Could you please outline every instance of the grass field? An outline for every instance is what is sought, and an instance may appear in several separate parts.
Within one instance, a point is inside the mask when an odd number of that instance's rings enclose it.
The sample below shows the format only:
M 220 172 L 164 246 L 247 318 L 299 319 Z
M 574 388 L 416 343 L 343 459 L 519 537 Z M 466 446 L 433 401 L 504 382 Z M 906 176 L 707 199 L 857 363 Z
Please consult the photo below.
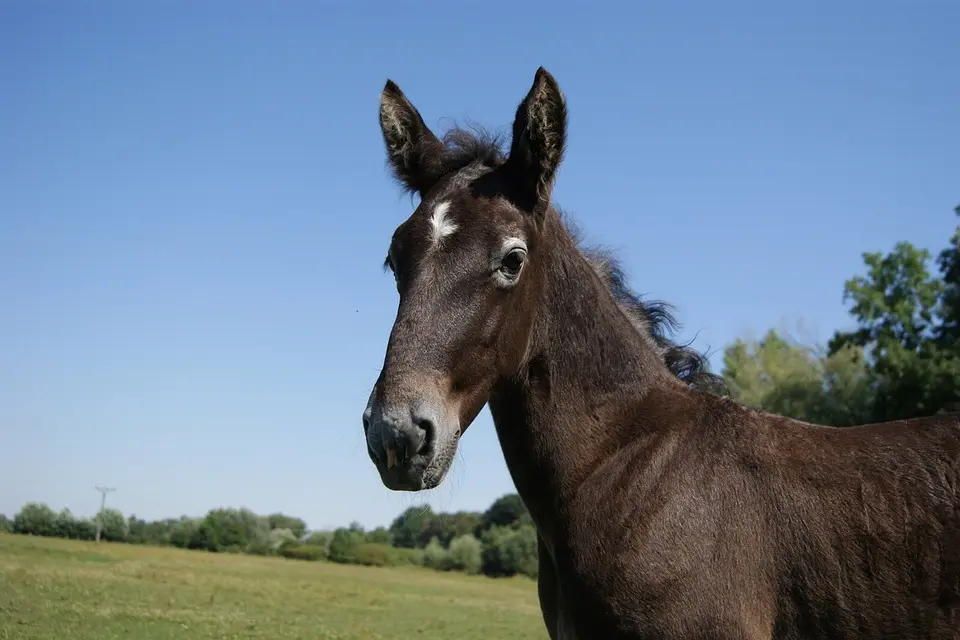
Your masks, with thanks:
M 540 615 L 534 582 L 528 579 L 492 579 L 434 572 L 422 568 L 384 569 L 117 544 L 80 542 L 0 534 L 0 640 L 17 638 L 81 640 L 186 638 L 357 639 L 434 639 L 547 638 Z

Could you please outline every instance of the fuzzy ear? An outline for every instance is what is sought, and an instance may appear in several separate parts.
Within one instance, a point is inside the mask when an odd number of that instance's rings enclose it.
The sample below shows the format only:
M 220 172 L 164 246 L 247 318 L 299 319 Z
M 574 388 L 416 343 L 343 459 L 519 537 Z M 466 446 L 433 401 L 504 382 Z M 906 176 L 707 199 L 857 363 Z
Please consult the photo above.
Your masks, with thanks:
M 514 123 L 512 144 L 507 164 L 518 203 L 538 216 L 542 215 L 548 207 L 556 171 L 561 162 L 565 148 L 567 115 L 565 101 L 557 82 L 549 72 L 541 66 L 536 73 L 532 87 L 517 109 Z
M 427 126 L 418 111 L 393 81 L 388 79 L 380 97 L 379 112 L 380 125 L 387 152 L 387 159 L 393 173 L 409 190 L 418 192 L 421 196 L 433 186 L 437 179 L 436 172 L 430 169 L 437 165 L 444 150 L 443 144 Z

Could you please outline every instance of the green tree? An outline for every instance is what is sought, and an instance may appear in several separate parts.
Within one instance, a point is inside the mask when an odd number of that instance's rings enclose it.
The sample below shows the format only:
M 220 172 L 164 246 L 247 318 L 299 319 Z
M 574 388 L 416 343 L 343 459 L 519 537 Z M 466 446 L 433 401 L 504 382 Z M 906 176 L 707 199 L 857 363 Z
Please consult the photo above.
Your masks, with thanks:
M 509 534 L 509 529 L 502 527 L 492 527 L 483 531 L 480 539 L 483 547 L 482 556 L 482 572 L 486 575 L 493 577 L 510 576 L 516 573 L 505 553 L 506 539 Z
M 315 531 L 308 534 L 304 540 L 304 545 L 315 546 L 323 550 L 323 556 L 326 557 L 332 540 L 333 533 L 329 531 Z
M 929 272 L 930 252 L 906 242 L 898 243 L 890 254 L 864 253 L 867 274 L 851 278 L 845 285 L 844 300 L 851 303 L 851 312 L 859 326 L 854 331 L 836 333 L 829 346 L 831 354 L 849 345 L 863 348 L 868 358 L 874 392 L 872 420 L 879 421 L 921 416 L 955 408 L 960 398 L 960 359 L 956 346 L 957 276 L 956 247 L 957 237 L 955 233 L 949 248 L 941 254 L 939 262 L 946 279 L 939 278 Z
M 477 512 L 463 511 L 453 513 L 442 513 L 438 516 L 442 529 L 442 533 L 439 537 L 441 542 L 445 547 L 449 547 L 452 540 L 460 536 L 472 534 L 483 528 L 483 515 Z
M 126 541 L 128 534 L 128 524 L 127 520 L 119 510 L 111 508 L 107 508 L 98 513 L 101 523 L 101 539 L 112 542 L 122 542 Z
M 423 553 L 423 560 L 424 566 L 440 571 L 447 571 L 451 569 L 452 565 L 450 553 L 444 548 L 437 537 L 433 537 L 425 547 Z
M 538 576 L 539 562 L 536 528 L 529 524 L 522 524 L 515 527 L 493 527 L 484 532 L 482 539 L 483 547 L 483 573 L 494 577 L 521 574 L 533 577 Z
M 27 504 L 14 516 L 13 531 L 17 533 L 52 537 L 56 535 L 56 526 L 57 514 L 46 504 L 32 502 Z
M 940 324 L 936 332 L 936 339 L 939 346 L 956 354 L 960 353 L 960 224 L 955 229 L 946 248 L 942 250 L 938 256 L 937 261 L 943 284 L 939 309 Z M 954 208 L 955 215 L 960 216 L 960 205 Z
M 304 520 L 280 513 L 275 513 L 267 516 L 267 520 L 269 529 L 288 529 L 298 540 L 303 538 L 307 530 L 307 526 Z
M 171 535 L 174 528 L 178 526 L 180 519 L 165 519 L 148 522 L 143 532 L 143 542 L 147 544 L 158 545 L 166 545 L 171 544 Z
M 443 536 L 443 523 L 428 505 L 409 507 L 395 519 L 388 530 L 392 537 L 394 546 L 405 548 L 424 548 L 431 538 Z
M 169 536 L 169 540 L 172 545 L 181 548 L 190 548 L 191 544 L 194 540 L 200 527 L 201 520 L 184 516 L 179 519 L 171 528 Z
M 91 517 L 82 517 L 75 520 L 74 525 L 74 533 L 77 540 L 86 540 L 91 541 L 95 540 L 96 534 L 96 523 Z
M 248 509 L 219 508 L 209 511 L 194 532 L 189 543 L 189 548 L 204 549 L 211 551 L 240 550 L 246 549 L 252 542 L 268 537 L 269 525 L 266 518 L 258 516 Z
M 738 339 L 724 350 L 723 377 L 734 398 L 743 403 L 773 413 L 811 422 L 836 426 L 848 426 L 861 423 L 870 415 L 873 392 L 868 368 L 861 349 L 850 344 L 830 355 L 821 349 L 803 345 L 770 329 L 760 340 L 750 341 Z
M 143 519 L 131 514 L 127 519 L 127 541 L 136 544 L 143 544 L 148 542 L 147 534 L 148 528 L 148 523 Z
M 470 574 L 475 574 L 481 571 L 483 564 L 483 550 L 482 543 L 473 535 L 468 533 L 458 536 L 451 541 L 449 545 L 449 554 L 451 567 L 457 570 Z
M 377 544 L 392 545 L 392 537 L 388 529 L 382 526 L 374 529 L 366 534 L 366 540 L 371 543 Z
M 331 561 L 341 563 L 353 563 L 356 559 L 356 551 L 359 546 L 365 542 L 363 533 L 347 528 L 338 528 L 333 533 L 328 550 L 328 557 Z
M 57 537 L 71 539 L 76 539 L 77 535 L 76 520 L 70 510 L 65 507 L 57 514 L 54 523 L 54 528 L 53 535 Z
M 515 493 L 511 493 L 502 496 L 495 500 L 483 515 L 482 520 L 481 531 L 494 527 L 505 527 L 531 523 L 529 514 L 525 505 L 519 495 Z
M 298 538 L 292 530 L 283 528 L 276 528 L 270 530 L 267 536 L 271 552 L 276 553 L 281 546 L 294 544 L 298 544 Z
M 537 577 L 539 568 L 539 557 L 537 545 L 537 536 L 536 529 L 531 525 L 526 524 L 515 528 L 505 540 L 504 551 L 509 563 L 517 573 L 531 577 Z
M 0 514 L 0 533 L 13 533 L 13 523 L 5 514 Z

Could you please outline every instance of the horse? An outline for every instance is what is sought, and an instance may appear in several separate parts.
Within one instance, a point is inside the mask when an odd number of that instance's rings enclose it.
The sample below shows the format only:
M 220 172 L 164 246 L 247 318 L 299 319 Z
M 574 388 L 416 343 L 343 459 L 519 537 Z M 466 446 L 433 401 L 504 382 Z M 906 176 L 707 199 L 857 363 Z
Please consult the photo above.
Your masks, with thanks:
M 368 455 L 389 491 L 422 491 L 442 483 L 464 433 L 487 404 L 509 473 L 536 526 L 539 558 L 538 597 L 550 639 L 793 639 L 960 638 L 960 413 L 837 429 L 778 416 L 733 401 L 697 351 L 674 340 L 673 308 L 635 296 L 612 255 L 584 246 L 551 195 L 566 144 L 567 105 L 556 79 L 541 66 L 515 113 L 510 144 L 482 130 L 454 127 L 439 139 L 395 82 L 387 80 L 379 99 L 379 121 L 389 168 L 399 185 L 420 199 L 411 215 L 394 229 L 384 264 L 395 279 L 399 302 L 381 369 L 361 418 Z

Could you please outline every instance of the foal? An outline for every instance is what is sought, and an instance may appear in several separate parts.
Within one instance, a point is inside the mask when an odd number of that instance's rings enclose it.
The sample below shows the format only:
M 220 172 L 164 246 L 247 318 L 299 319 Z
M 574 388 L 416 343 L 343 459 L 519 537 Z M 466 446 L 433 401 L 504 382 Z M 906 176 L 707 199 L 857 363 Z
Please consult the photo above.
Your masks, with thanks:
M 839 429 L 813 425 L 747 408 L 717 394 L 719 379 L 704 372 L 700 356 L 666 338 L 671 319 L 662 307 L 637 300 L 624 286 L 618 269 L 601 254 L 582 252 L 550 201 L 555 173 L 564 152 L 567 112 L 555 79 L 541 67 L 517 111 L 507 154 L 494 141 L 456 129 L 439 140 L 397 86 L 388 80 L 380 99 L 380 122 L 389 164 L 401 184 L 421 197 L 418 208 L 394 232 L 385 263 L 396 278 L 400 304 L 380 373 L 362 418 L 368 453 L 388 489 L 414 491 L 436 487 L 447 473 L 462 434 L 488 402 L 510 474 L 537 527 L 540 558 L 539 595 L 550 638 L 758 639 L 763 638 L 960 638 L 960 429 L 956 415 Z

